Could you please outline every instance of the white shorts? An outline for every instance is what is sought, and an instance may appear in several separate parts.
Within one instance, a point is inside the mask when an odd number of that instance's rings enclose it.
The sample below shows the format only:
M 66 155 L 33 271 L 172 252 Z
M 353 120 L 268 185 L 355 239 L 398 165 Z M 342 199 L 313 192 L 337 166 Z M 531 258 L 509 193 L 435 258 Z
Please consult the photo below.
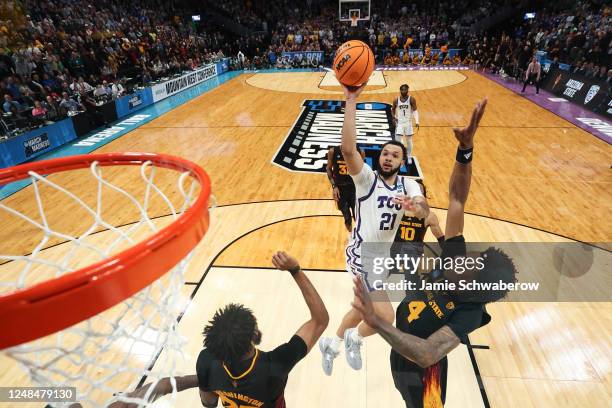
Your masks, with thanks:
M 359 275 L 364 281 L 368 292 L 374 291 L 382 283 L 387 281 L 389 277 L 389 270 L 379 271 L 374 271 L 368 270 L 367 266 L 364 268 L 363 264 L 364 260 L 361 256 L 361 248 L 356 248 L 349 244 L 345 250 L 346 262 L 346 270 L 352 278 Z M 384 250 L 382 254 L 389 255 L 390 253 L 390 249 L 388 250 Z M 372 263 L 366 261 L 366 265 Z M 372 255 L 365 255 L 367 256 L 372 257 Z M 391 244 L 389 243 L 389 249 Z
M 412 123 L 405 122 L 407 123 L 397 123 L 397 125 L 395 131 L 396 140 L 402 139 L 400 138 L 405 135 L 408 136 L 412 136 L 414 132 L 413 129 Z

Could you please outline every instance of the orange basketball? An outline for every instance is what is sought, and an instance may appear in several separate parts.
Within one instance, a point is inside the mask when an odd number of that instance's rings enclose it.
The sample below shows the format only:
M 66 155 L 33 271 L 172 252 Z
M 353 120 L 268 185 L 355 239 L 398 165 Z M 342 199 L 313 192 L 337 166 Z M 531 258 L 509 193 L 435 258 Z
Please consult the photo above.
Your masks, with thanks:
M 358 40 L 350 40 L 341 45 L 338 49 L 333 64 L 333 69 L 339 82 L 347 86 L 358 86 L 368 81 L 374 69 L 375 62 L 373 53 L 367 44 Z

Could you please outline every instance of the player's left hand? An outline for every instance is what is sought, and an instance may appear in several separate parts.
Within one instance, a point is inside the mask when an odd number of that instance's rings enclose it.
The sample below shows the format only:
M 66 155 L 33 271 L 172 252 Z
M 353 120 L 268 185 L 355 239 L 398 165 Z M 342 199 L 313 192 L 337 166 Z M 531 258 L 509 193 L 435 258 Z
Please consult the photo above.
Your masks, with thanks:
M 464 149 L 473 147 L 473 140 L 480 121 L 483 117 L 488 100 L 489 99 L 485 98 L 477 104 L 472 113 L 470 124 L 466 127 L 461 129 L 459 128 L 453 128 L 453 131 L 457 140 L 459 141 L 460 147 Z
M 402 205 L 402 209 L 409 212 L 415 212 L 416 210 L 416 206 L 414 202 L 409 196 L 403 195 L 398 195 L 393 198 L 393 203 Z
M 287 271 L 299 267 L 299 263 L 296 258 L 295 258 L 283 251 L 278 251 L 272 258 L 272 262 L 275 267 L 280 270 L 285 270 Z
M 354 286 L 353 288 L 355 297 L 352 305 L 360 314 L 363 321 L 375 330 L 378 326 L 379 318 L 374 308 L 369 294 L 361 277 L 355 276 L 353 279 Z

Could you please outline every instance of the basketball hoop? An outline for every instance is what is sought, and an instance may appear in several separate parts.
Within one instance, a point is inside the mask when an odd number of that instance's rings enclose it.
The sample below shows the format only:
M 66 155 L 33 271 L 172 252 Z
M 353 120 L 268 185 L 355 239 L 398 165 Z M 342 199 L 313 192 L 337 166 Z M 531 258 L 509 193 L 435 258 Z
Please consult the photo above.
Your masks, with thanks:
M 182 341 L 176 330 L 177 319 L 186 303 L 182 293 L 184 273 L 193 250 L 207 231 L 209 224 L 210 179 L 198 165 L 181 158 L 160 154 L 138 153 L 110 153 L 76 156 L 31 163 L 0 170 L 0 186 L 30 178 L 36 201 L 29 209 L 17 209 L 0 202 L 0 210 L 42 233 L 42 240 L 34 247 L 13 255 L 0 255 L 0 320 L 3 324 L 0 340 L 0 351 L 26 368 L 33 383 L 43 386 L 77 386 L 77 401 L 86 401 L 95 406 L 104 406 L 113 401 L 137 402 L 146 405 L 147 401 L 123 397 L 119 394 L 136 385 L 145 376 L 154 383 L 163 377 L 175 375 L 175 356 L 182 353 Z M 59 207 L 67 196 L 68 202 L 93 218 L 91 225 L 79 217 L 80 224 L 88 226 L 84 232 L 72 236 L 49 224 L 45 204 L 51 199 Z M 126 203 L 121 212 L 138 214 L 138 219 L 126 225 L 112 225 L 105 195 L 122 197 Z M 96 193 L 91 197 L 79 196 L 56 181 L 61 178 L 67 184 L 77 176 L 79 180 L 79 191 L 89 188 Z M 103 177 L 102 169 L 111 167 L 108 172 L 117 176 L 117 183 Z M 37 208 L 40 221 L 34 219 L 31 207 Z M 134 358 L 137 349 L 148 358 Z M 73 171 L 71 178 L 54 175 Z M 120 178 L 129 185 L 130 192 L 118 182 Z M 80 178 L 89 167 L 89 178 Z M 161 181 L 156 185 L 156 173 Z M 64 214 L 68 219 L 76 214 Z M 51 246 L 52 239 L 60 242 Z

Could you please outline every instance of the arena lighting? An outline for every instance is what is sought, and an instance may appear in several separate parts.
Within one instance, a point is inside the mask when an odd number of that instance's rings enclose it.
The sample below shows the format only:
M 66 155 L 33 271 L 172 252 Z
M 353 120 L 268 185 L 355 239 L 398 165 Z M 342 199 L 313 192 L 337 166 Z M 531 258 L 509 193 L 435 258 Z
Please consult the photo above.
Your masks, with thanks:
M 201 21 L 201 15 L 192 15 L 192 21 Z

